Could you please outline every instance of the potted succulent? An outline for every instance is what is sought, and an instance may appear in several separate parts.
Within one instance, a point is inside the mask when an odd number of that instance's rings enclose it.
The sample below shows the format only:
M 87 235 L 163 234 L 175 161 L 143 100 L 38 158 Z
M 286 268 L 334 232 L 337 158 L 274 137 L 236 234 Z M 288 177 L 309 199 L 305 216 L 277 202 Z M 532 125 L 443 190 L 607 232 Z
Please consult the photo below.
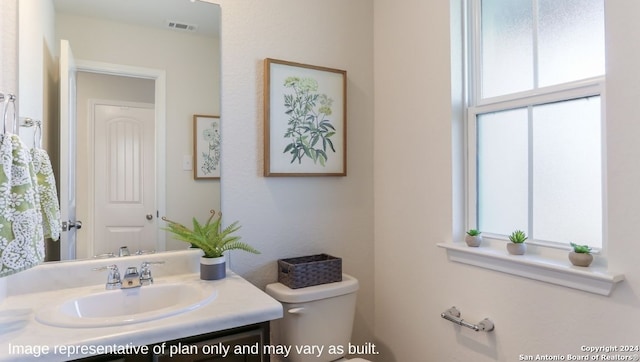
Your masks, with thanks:
M 591 264 L 593 260 L 593 256 L 591 254 L 591 248 L 587 245 L 579 245 L 572 242 L 569 244 L 573 247 L 573 251 L 569 252 L 569 259 L 574 266 L 587 267 Z
M 217 213 L 217 217 L 213 219 L 217 212 L 210 210 L 211 215 L 204 225 L 197 221 L 195 217 L 193 219 L 193 228 L 190 229 L 181 224 L 162 217 L 162 220 L 168 223 L 168 227 L 163 229 L 172 233 L 175 239 L 190 243 L 193 247 L 200 248 L 203 252 L 200 265 L 200 277 L 204 280 L 214 280 L 226 278 L 226 266 L 224 252 L 228 250 L 243 250 L 251 253 L 260 254 L 257 250 L 245 243 L 239 241 L 240 237 L 231 235 L 239 229 L 238 221 L 234 222 L 224 229 L 221 228 L 221 213 Z
M 507 244 L 507 249 L 510 254 L 515 255 L 523 255 L 526 251 L 526 245 L 524 242 L 526 241 L 527 237 L 524 231 L 520 230 L 515 230 L 510 234 L 509 239 L 511 242 Z
M 482 239 L 481 231 L 475 229 L 471 229 L 466 232 L 465 239 L 466 244 L 470 247 L 477 247 L 481 245 Z

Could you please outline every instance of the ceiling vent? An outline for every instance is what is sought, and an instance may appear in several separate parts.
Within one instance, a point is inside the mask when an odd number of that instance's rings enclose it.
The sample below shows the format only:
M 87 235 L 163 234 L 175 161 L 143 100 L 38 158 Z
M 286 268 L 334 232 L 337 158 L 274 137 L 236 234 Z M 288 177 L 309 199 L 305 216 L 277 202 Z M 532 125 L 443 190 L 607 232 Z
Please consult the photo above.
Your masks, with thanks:
M 198 26 L 197 25 L 189 24 L 183 22 L 175 21 L 166 21 L 166 24 L 169 29 L 177 30 L 179 31 L 183 31 L 196 32 L 198 28 Z

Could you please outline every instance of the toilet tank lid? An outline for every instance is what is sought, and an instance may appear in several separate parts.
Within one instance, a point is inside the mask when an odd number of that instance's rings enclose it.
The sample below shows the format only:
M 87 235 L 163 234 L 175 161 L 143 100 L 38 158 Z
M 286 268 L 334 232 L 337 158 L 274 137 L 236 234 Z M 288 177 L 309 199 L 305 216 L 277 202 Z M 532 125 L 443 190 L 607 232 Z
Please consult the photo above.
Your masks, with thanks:
M 267 285 L 265 291 L 276 300 L 286 303 L 300 303 L 329 298 L 351 293 L 356 292 L 359 286 L 358 280 L 351 276 L 343 273 L 341 282 L 336 282 L 312 286 L 296 289 L 292 289 L 281 283 L 275 283 Z

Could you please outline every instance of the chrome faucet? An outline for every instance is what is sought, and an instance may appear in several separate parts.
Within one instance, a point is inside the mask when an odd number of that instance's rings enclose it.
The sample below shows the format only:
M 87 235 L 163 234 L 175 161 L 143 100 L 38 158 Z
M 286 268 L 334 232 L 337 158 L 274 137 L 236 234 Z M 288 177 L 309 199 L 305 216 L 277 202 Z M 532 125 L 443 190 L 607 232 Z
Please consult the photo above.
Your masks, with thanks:
M 119 289 L 124 289 L 137 288 L 146 285 L 153 284 L 153 279 L 151 271 L 151 264 L 164 264 L 164 261 L 148 262 L 146 261 L 141 264 L 139 273 L 137 267 L 128 267 L 123 278 L 121 278 L 117 265 L 111 265 L 92 269 L 97 271 L 104 270 L 108 270 L 109 272 L 106 284 L 104 288 L 108 290 Z
M 119 248 L 119 251 L 118 256 L 120 257 L 129 256 L 131 255 L 129 250 L 127 246 L 123 246 Z
M 155 250 L 137 250 L 133 253 L 131 252 L 127 246 L 121 246 L 118 250 L 117 254 L 113 252 L 111 252 L 95 255 L 94 256 L 95 259 L 110 258 L 118 256 L 119 257 L 127 257 L 133 255 L 133 254 L 138 255 L 148 254 L 152 254 L 156 252 Z

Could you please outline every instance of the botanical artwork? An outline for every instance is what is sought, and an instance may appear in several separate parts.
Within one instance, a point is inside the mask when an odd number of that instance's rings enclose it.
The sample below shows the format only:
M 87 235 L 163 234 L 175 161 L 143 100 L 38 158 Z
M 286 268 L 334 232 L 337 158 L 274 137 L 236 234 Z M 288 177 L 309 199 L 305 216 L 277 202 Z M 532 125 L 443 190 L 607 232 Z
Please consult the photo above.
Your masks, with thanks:
M 206 150 L 201 152 L 202 160 L 202 165 L 199 167 L 203 175 L 211 175 L 216 171 L 219 166 L 220 156 L 220 133 L 216 123 L 211 122 L 208 128 L 205 128 L 202 132 L 202 136 L 207 145 Z
M 346 176 L 346 97 L 345 93 L 346 81 L 346 72 L 339 70 L 266 59 L 266 90 L 265 99 L 268 105 L 265 115 L 266 126 L 265 133 L 265 176 Z
M 214 116 L 194 115 L 194 153 L 195 157 L 194 174 L 194 179 L 220 178 L 221 135 L 220 128 L 220 121 L 219 117 Z
M 318 82 L 312 78 L 287 77 L 284 83 L 284 87 L 291 88 L 292 93 L 284 95 L 284 104 L 288 117 L 288 127 L 284 135 L 289 141 L 283 152 L 292 154 L 291 163 L 297 162 L 302 163 L 303 158 L 307 157 L 315 163 L 319 162 L 324 167 L 328 159 L 327 148 L 335 154 L 336 151 L 331 138 L 337 133 L 329 118 L 332 113 L 331 107 L 333 100 L 326 95 L 317 93 L 318 89 Z

